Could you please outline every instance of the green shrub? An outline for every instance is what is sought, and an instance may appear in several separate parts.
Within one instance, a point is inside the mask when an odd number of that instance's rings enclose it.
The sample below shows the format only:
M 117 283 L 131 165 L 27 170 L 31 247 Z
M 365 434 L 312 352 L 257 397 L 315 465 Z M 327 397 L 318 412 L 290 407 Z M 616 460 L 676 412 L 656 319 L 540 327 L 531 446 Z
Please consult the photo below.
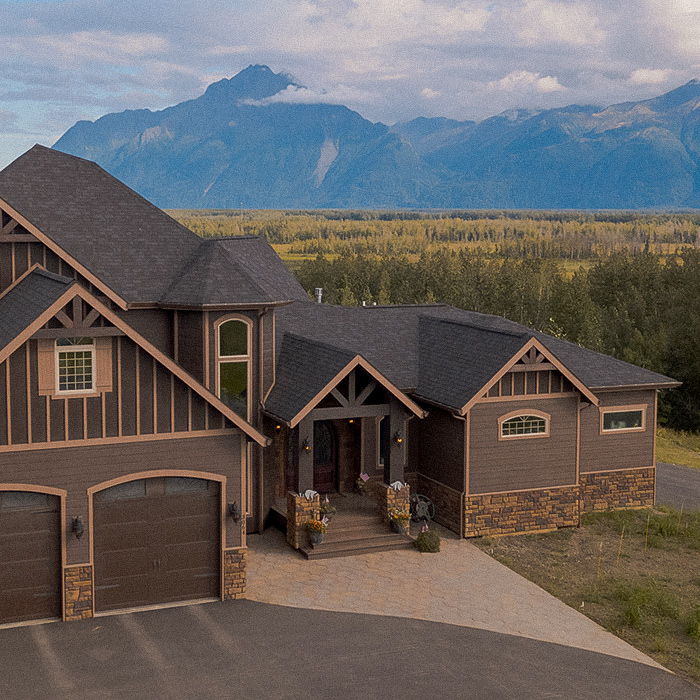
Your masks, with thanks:
M 435 530 L 426 530 L 419 533 L 415 541 L 416 548 L 421 552 L 426 552 L 435 553 L 440 551 L 440 534 Z
M 666 618 L 677 619 L 679 614 L 678 602 L 674 595 L 658 587 L 657 583 L 653 582 L 643 585 L 633 585 L 625 584 L 619 585 L 615 591 L 615 596 L 623 605 L 623 615 L 625 624 L 636 629 L 642 627 L 645 615 L 656 618 Z
M 692 611 L 688 617 L 685 628 L 686 633 L 700 643 L 700 606 L 696 606 Z

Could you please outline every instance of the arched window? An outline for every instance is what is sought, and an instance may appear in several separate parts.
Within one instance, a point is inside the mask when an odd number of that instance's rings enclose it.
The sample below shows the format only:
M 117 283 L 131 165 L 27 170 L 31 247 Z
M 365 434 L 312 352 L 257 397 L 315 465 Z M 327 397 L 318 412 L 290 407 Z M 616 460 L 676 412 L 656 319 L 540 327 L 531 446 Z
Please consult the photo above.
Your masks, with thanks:
M 549 435 L 549 430 L 550 416 L 542 411 L 528 410 L 509 413 L 499 419 L 499 438 L 503 439 L 533 437 L 545 437 Z
M 223 402 L 244 419 L 249 420 L 250 322 L 236 318 L 221 322 L 217 327 L 217 393 Z

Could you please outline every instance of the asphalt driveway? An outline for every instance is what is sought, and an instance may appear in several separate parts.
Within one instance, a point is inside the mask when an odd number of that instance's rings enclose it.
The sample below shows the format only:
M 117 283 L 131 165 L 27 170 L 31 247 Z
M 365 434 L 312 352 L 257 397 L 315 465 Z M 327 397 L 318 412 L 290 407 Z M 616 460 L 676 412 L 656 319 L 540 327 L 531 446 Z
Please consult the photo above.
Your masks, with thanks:
M 700 470 L 684 466 L 657 462 L 657 503 L 686 509 L 700 509 Z
M 664 670 L 625 659 L 489 631 L 412 619 L 298 609 L 245 601 L 206 604 L 104 617 L 78 623 L 41 625 L 0 630 L 0 654 L 3 700 L 66 700 L 97 699 L 172 700 L 217 699 L 267 700 L 338 699 L 428 700 L 432 698 L 481 700 L 559 698 L 571 700 L 597 700 L 601 698 L 699 700 L 700 690 Z

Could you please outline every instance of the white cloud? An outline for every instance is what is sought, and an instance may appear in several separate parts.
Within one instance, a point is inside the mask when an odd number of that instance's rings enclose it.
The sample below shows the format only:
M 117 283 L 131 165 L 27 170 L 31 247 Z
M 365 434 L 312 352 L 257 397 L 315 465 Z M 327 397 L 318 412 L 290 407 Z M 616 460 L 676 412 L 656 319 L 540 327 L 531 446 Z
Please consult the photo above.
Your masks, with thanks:
M 434 99 L 440 96 L 441 93 L 430 88 L 426 87 L 421 92 L 421 96 L 426 99 Z
M 579 46 L 600 44 L 607 34 L 600 26 L 600 19 L 582 2 L 566 2 L 547 0 L 526 0 L 523 6 L 515 8 L 509 12 L 511 25 L 515 30 L 517 36 L 527 44 L 532 46 L 550 43 L 558 43 Z
M 272 96 L 258 100 L 251 99 L 241 100 L 241 104 L 264 107 L 274 103 L 297 104 L 346 104 L 350 102 L 361 102 L 370 100 L 373 96 L 369 93 L 342 84 L 329 91 L 318 91 L 304 87 L 291 85 Z
M 488 83 L 488 89 L 492 90 L 513 91 L 535 91 L 541 93 L 550 93 L 566 90 L 566 88 L 560 84 L 557 78 L 549 75 L 544 77 L 540 77 L 540 73 L 535 73 L 524 70 L 512 72 L 503 78 L 497 81 L 492 81 Z
M 641 85 L 650 84 L 648 85 L 660 84 L 667 81 L 671 72 L 670 70 L 656 69 L 636 69 L 630 76 L 630 82 L 634 84 Z

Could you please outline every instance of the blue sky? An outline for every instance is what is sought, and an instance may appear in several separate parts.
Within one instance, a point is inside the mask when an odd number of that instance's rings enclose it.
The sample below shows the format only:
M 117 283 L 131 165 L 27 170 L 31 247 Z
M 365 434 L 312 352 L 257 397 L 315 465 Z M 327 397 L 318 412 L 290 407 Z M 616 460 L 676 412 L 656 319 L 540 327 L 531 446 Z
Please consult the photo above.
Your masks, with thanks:
M 276 72 L 285 71 L 309 89 L 288 98 L 343 103 L 371 120 L 392 123 L 420 116 L 446 116 L 457 119 L 481 119 L 514 107 L 545 108 L 577 103 L 602 105 L 654 96 L 700 76 L 700 3 L 696 0 L 339 0 L 58 0 L 43 2 L 0 0 L 0 168 L 37 142 L 50 145 L 79 119 L 95 119 L 106 113 L 138 108 L 159 109 L 200 95 L 209 83 L 235 74 L 253 62 L 267 65 Z

